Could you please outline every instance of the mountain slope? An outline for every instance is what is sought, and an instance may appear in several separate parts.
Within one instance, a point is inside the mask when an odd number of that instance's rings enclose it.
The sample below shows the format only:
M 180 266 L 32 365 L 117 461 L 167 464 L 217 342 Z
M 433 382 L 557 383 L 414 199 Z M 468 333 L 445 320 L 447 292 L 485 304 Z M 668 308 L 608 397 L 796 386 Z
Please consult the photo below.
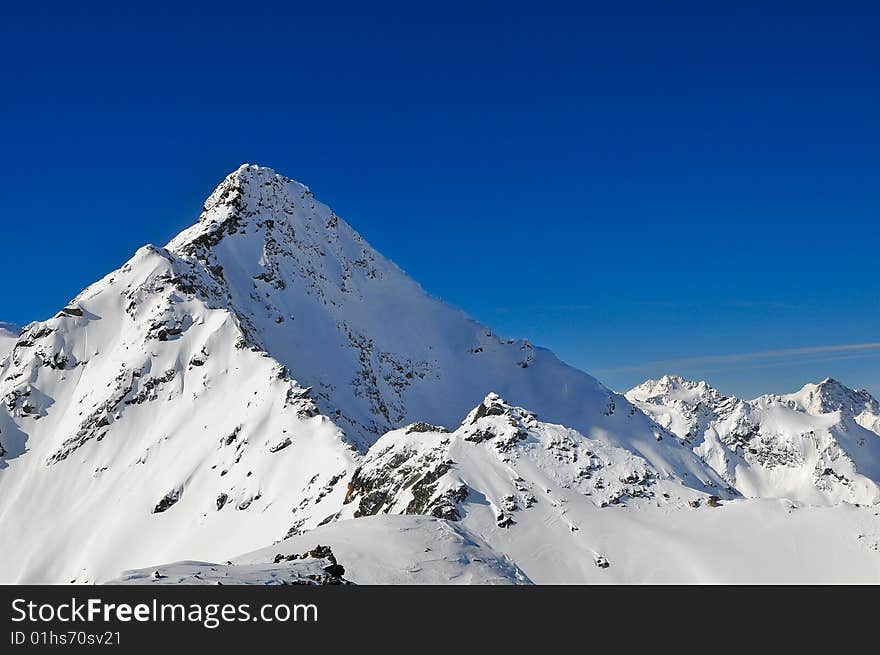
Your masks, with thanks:
M 317 543 L 331 547 L 344 565 L 346 578 L 359 583 L 429 584 L 522 582 L 549 583 L 862 583 L 880 580 L 880 521 L 876 507 L 850 505 L 812 506 L 781 499 L 721 499 L 660 476 L 645 460 L 628 451 L 586 438 L 570 428 L 538 421 L 533 414 L 491 394 L 452 432 L 420 422 L 388 433 L 373 445 L 351 478 L 337 520 L 267 548 L 232 559 L 232 566 L 183 563 L 152 567 L 125 577 L 152 584 L 207 582 L 218 577 L 225 582 L 275 583 L 297 573 L 286 562 L 290 553 L 301 555 Z M 168 578 L 153 579 L 150 574 L 157 569 Z
M 16 341 L 22 330 L 19 326 L 9 323 L 0 322 L 0 365 L 11 351 Z
M 813 506 L 776 498 L 725 498 L 723 492 L 707 493 L 658 474 L 648 462 L 632 453 L 586 437 L 566 427 L 539 421 L 531 412 L 511 405 L 492 393 L 451 433 L 420 423 L 388 433 L 375 444 L 351 479 L 341 517 L 421 513 L 458 523 L 519 566 L 529 579 L 538 584 L 567 583 L 859 583 L 880 581 L 880 518 L 876 507 L 851 505 Z
M 640 499 L 602 508 L 581 497 L 579 491 L 559 486 L 548 496 L 537 492 L 538 502 L 530 508 L 512 511 L 513 525 L 498 527 L 493 514 L 476 494 L 464 504 L 464 517 L 457 523 L 516 566 L 535 584 L 810 584 L 875 584 L 880 582 L 880 520 L 876 506 L 809 506 L 776 499 L 746 499 L 722 500 L 718 506 L 709 506 L 704 495 L 692 494 L 701 501 L 697 508 L 684 501 L 692 492 L 681 487 L 681 497 L 664 502 L 661 492 L 652 499 Z M 355 553 L 361 543 L 344 532 L 365 518 L 335 523 L 339 533 L 321 537 L 337 552 L 337 544 L 348 543 Z M 379 582 L 404 580 L 406 576 L 386 577 L 383 572 L 371 579 Z M 390 563 L 380 555 L 374 565 L 379 571 Z M 397 537 L 392 532 L 383 538 L 392 544 Z M 307 541 L 310 532 L 296 539 Z
M 830 377 L 817 384 L 808 384 L 795 393 L 784 395 L 764 395 L 754 402 L 760 406 L 781 405 L 802 411 L 814 416 L 839 412 L 841 419 L 851 419 L 859 425 L 880 435 L 880 402 L 873 398 L 867 390 L 853 390 Z
M 150 560 L 192 557 L 221 559 L 282 537 L 293 525 L 312 526 L 326 516 L 320 508 L 345 490 L 338 484 L 354 463 L 354 451 L 331 420 L 319 415 L 308 395 L 275 360 L 242 345 L 243 334 L 234 315 L 215 305 L 214 289 L 205 285 L 203 298 L 191 292 L 189 286 L 204 281 L 196 270 L 167 251 L 146 246 L 121 269 L 88 288 L 55 318 L 31 325 L 19 339 L 0 376 L 0 438 L 7 452 L 0 462 L 0 547 L 7 555 L 0 563 L 0 579 L 11 581 L 93 581 Z
M 814 504 L 834 504 L 842 501 L 869 504 L 880 502 L 880 406 L 866 391 L 854 391 L 831 379 L 808 385 L 795 394 L 763 396 L 750 402 L 725 396 L 704 382 L 695 382 L 672 376 L 665 376 L 659 380 L 650 380 L 627 392 L 628 398 L 659 423 L 673 431 L 731 485 L 745 495 L 753 497 L 785 497 Z
M 715 504 L 720 498 L 687 486 L 687 481 L 670 479 L 633 452 L 581 434 L 561 425 L 539 421 L 532 412 L 512 405 L 493 393 L 468 414 L 454 433 L 421 422 L 387 433 L 372 447 L 351 479 L 340 518 L 387 514 L 425 514 L 457 522 L 481 537 L 493 548 L 511 557 L 533 581 L 582 581 L 592 578 L 593 569 L 603 569 L 606 555 L 599 546 L 595 526 L 600 517 L 638 508 L 689 507 L 690 502 Z M 699 489 L 716 490 L 693 479 Z
M 529 584 L 527 576 L 506 557 L 494 551 L 477 536 L 459 524 L 423 516 L 379 516 L 331 523 L 299 536 L 289 538 L 272 546 L 234 558 L 229 565 L 184 562 L 128 572 L 110 583 L 159 584 L 210 584 L 219 580 L 223 584 L 279 584 L 324 572 L 324 566 L 315 567 L 313 558 L 306 559 L 301 556 L 329 548 L 344 570 L 345 580 L 359 584 Z M 160 577 L 153 575 L 158 569 Z
M 316 406 L 344 430 L 348 439 L 363 450 L 388 430 L 420 420 L 441 425 L 454 424 L 490 390 L 551 420 L 609 440 L 620 440 L 669 472 L 683 470 L 698 474 L 704 467 L 691 454 L 657 440 L 655 426 L 628 403 L 587 374 L 567 366 L 548 351 L 522 341 L 501 338 L 456 309 L 426 294 L 421 287 L 366 243 L 362 237 L 324 205 L 316 201 L 306 187 L 266 168 L 246 165 L 231 174 L 209 198 L 199 222 L 170 241 L 167 249 L 209 272 L 251 341 L 294 372 L 297 378 L 313 388 Z

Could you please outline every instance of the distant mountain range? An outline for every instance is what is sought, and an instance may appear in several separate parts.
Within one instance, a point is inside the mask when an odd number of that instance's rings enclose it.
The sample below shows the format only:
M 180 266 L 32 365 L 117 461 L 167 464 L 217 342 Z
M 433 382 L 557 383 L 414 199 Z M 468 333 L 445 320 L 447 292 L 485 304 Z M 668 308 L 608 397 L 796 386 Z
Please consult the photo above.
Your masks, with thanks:
M 622 395 L 525 340 L 506 339 L 430 295 L 298 183 L 261 166 L 244 165 L 227 177 L 207 200 L 198 222 L 163 247 L 145 246 L 120 268 L 86 289 L 51 319 L 23 327 L 0 325 L 0 582 L 291 583 L 479 583 L 880 581 L 880 406 L 872 396 L 829 379 L 791 394 L 745 401 L 723 395 L 707 384 L 669 376 L 646 382 Z

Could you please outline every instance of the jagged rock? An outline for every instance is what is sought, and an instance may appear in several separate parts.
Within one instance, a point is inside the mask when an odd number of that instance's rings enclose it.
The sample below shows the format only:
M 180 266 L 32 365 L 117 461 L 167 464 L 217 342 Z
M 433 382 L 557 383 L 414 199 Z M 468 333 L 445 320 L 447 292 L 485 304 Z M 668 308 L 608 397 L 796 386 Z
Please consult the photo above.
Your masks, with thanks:
M 496 516 L 496 526 L 503 528 L 507 528 L 515 524 L 514 518 L 507 514 L 501 513 Z
M 448 432 L 447 428 L 432 425 L 422 422 L 418 422 L 412 424 L 405 429 L 407 434 L 413 433 L 440 432 Z
M 152 513 L 160 513 L 164 512 L 179 501 L 182 494 L 180 489 L 174 489 L 166 494 L 156 505 L 152 511 Z
M 336 558 L 333 556 L 332 549 L 328 546 L 317 545 L 314 549 L 311 550 L 306 554 L 310 557 L 319 558 L 333 558 L 334 563 Z
M 474 424 L 480 419 L 487 416 L 500 416 L 504 414 L 504 406 L 498 402 L 499 398 L 495 395 L 491 395 L 479 405 L 473 415 L 471 423 Z

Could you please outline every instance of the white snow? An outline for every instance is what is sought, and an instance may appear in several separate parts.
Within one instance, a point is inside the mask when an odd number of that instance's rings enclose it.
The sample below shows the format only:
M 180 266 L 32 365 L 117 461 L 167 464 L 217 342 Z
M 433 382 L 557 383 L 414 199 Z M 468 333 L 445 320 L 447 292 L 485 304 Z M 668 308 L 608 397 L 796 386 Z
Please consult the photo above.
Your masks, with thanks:
M 154 566 L 122 577 L 148 583 L 204 583 L 218 576 L 227 583 L 272 584 L 294 572 L 276 563 L 277 556 L 305 552 L 319 544 L 329 545 L 346 569 L 345 578 L 360 584 L 424 584 L 530 582 L 539 584 L 682 583 L 859 583 L 880 581 L 880 513 L 876 506 L 812 506 L 783 499 L 712 499 L 709 495 L 656 476 L 656 472 L 633 454 L 590 440 L 562 426 L 541 423 L 493 394 L 482 405 L 503 408 L 503 413 L 480 416 L 473 411 L 453 434 L 416 425 L 384 435 L 367 456 L 353 479 L 339 520 L 233 560 L 230 566 L 183 563 Z M 156 581 L 148 575 L 157 569 L 168 576 Z M 416 510 L 447 519 L 406 514 Z M 364 510 L 379 513 L 351 519 Z
M 483 404 L 503 408 L 504 413 L 477 418 L 473 411 L 455 433 L 395 431 L 380 439 L 354 479 L 355 489 L 369 481 L 376 483 L 351 498 L 342 515 L 373 508 L 376 490 L 382 491 L 379 512 L 406 513 L 422 480 L 432 480 L 439 463 L 448 469 L 437 481 L 424 510 L 449 515 L 442 502 L 445 492 L 465 487 L 456 506 L 461 525 L 513 560 L 534 583 L 866 582 L 880 580 L 880 520 L 877 507 L 812 507 L 786 500 L 725 498 L 712 502 L 710 495 L 658 475 L 646 462 L 628 452 L 586 438 L 570 429 L 534 420 L 523 409 L 511 407 L 493 394 Z
M 873 505 L 880 500 L 880 439 L 880 406 L 866 391 L 854 391 L 833 380 L 808 385 L 794 394 L 762 397 L 749 401 L 726 397 L 703 381 L 695 382 L 672 376 L 666 376 L 660 380 L 649 380 L 626 394 L 640 409 L 671 430 L 730 485 L 746 496 L 789 498 L 813 504 L 835 504 L 843 501 Z
M 9 323 L 0 322 L 0 365 L 4 360 L 10 354 L 22 330 L 19 326 Z
M 302 560 L 275 562 L 279 555 L 304 554 L 319 546 L 329 546 L 340 564 L 345 568 L 344 579 L 357 584 L 529 584 L 527 576 L 505 557 L 494 551 L 479 538 L 459 524 L 424 516 L 378 516 L 354 520 L 335 522 L 260 550 L 234 558 L 229 565 L 191 562 L 184 562 L 127 572 L 120 578 L 109 582 L 165 584 L 209 584 L 218 580 L 225 584 L 276 584 L 294 574 L 302 577 Z M 164 577 L 157 579 L 151 575 L 157 569 Z

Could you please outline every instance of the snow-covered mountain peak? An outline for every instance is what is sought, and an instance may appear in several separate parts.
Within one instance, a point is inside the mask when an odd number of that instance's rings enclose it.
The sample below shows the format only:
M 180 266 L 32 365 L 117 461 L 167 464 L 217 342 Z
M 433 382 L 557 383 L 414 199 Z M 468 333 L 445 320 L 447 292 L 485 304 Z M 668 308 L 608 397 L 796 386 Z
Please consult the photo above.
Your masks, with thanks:
M 273 203 L 282 206 L 290 203 L 294 197 L 311 196 L 311 191 L 307 186 L 292 179 L 279 174 L 272 168 L 245 163 L 228 175 L 207 199 L 200 220 L 204 222 L 212 218 L 212 210 L 230 205 L 229 200 L 235 197 L 241 205 L 248 205 L 252 203 L 262 203 L 262 207 L 270 207 Z
M 385 433 L 362 459 L 350 482 L 340 518 L 385 514 L 426 514 L 453 521 L 464 520 L 466 524 L 479 514 L 483 528 L 490 526 L 506 529 L 524 520 L 525 515 L 515 513 L 543 502 L 556 509 L 554 521 L 565 514 L 566 495 L 599 508 L 651 499 L 661 503 L 673 497 L 727 494 L 713 478 L 702 483 L 684 471 L 672 476 L 657 470 L 649 462 L 629 450 L 584 435 L 562 425 L 540 422 L 532 411 L 511 405 L 493 392 L 468 415 L 454 432 L 419 423 Z M 579 528 L 567 520 L 562 525 L 572 532 Z M 529 513 L 533 519 L 542 512 Z M 681 484 L 686 479 L 692 486 Z
M 796 392 L 789 394 L 762 396 L 752 402 L 759 407 L 782 406 L 814 416 L 837 415 L 842 422 L 852 421 L 860 426 L 880 435 L 880 403 L 866 390 L 855 390 L 830 377 L 818 383 L 809 383 Z
M 206 199 L 197 223 L 182 232 L 168 244 L 169 249 L 185 254 L 198 254 L 205 255 L 204 250 L 214 247 L 226 236 L 245 234 L 250 230 L 259 232 L 259 228 L 267 227 L 271 230 L 275 223 L 289 223 L 294 227 L 301 226 L 303 219 L 309 220 L 318 208 L 308 187 L 296 181 L 278 174 L 272 168 L 243 164 L 224 179 Z M 323 204 L 317 213 L 322 214 L 332 213 Z
M 478 424 L 481 419 L 494 416 L 505 417 L 510 425 L 517 427 L 534 424 L 538 416 L 533 412 L 512 405 L 496 393 L 490 392 L 479 405 L 469 412 L 461 425 L 466 427 Z
M 209 197 L 199 221 L 170 241 L 166 250 L 193 268 L 202 270 L 204 285 L 216 287 L 224 307 L 234 314 L 248 340 L 246 345 L 267 353 L 313 390 L 319 411 L 333 419 L 362 451 L 388 430 L 418 421 L 452 426 L 492 388 L 517 405 L 535 408 L 546 418 L 586 432 L 593 429 L 633 432 L 621 422 L 644 423 L 644 433 L 651 437 L 650 421 L 631 413 L 627 402 L 586 374 L 561 363 L 554 355 L 523 340 L 506 339 L 430 295 L 325 205 L 317 201 L 305 186 L 264 167 L 245 165 L 230 174 Z
M 771 399 L 778 399 L 811 414 L 821 414 L 842 411 L 855 416 L 867 411 L 880 416 L 880 405 L 867 390 L 854 390 L 834 379 L 829 377 L 816 384 L 812 383 L 807 384 L 795 393 L 779 396 L 770 396 Z
M 239 180 L 245 183 L 256 181 L 259 183 L 274 178 L 283 178 L 285 181 L 292 182 L 293 180 L 277 173 L 273 168 L 257 164 L 246 163 L 242 163 L 238 168 L 230 173 L 226 179 L 234 179 Z
M 691 403 L 696 403 L 702 400 L 711 400 L 725 398 L 720 392 L 705 381 L 696 381 L 675 375 L 666 375 L 656 380 L 647 380 L 624 394 L 631 400 L 636 400 L 644 402 L 661 399 L 668 400 L 673 399 Z
M 778 495 L 813 503 L 847 501 L 873 503 L 880 499 L 880 490 L 876 483 L 880 469 L 880 412 L 876 401 L 865 391 L 855 391 L 829 377 L 817 384 L 808 384 L 794 394 L 762 396 L 750 402 L 725 396 L 703 382 L 694 382 L 671 376 L 649 380 L 626 394 L 641 410 L 676 434 L 729 484 L 748 496 Z

